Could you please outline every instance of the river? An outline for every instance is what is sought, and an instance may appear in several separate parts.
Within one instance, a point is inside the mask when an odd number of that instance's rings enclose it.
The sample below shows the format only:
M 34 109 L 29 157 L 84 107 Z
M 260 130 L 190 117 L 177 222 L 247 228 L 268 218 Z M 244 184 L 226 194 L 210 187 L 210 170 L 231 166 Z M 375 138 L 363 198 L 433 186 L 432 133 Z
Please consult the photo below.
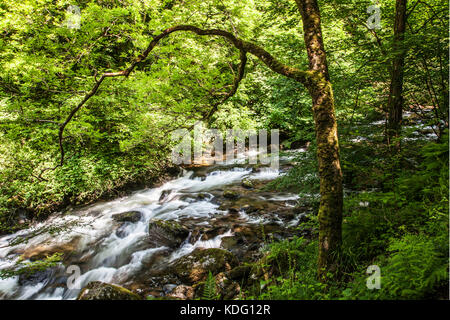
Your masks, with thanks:
M 110 201 L 100 202 L 63 213 L 56 213 L 44 222 L 34 224 L 31 228 L 0 238 L 0 270 L 13 266 L 20 257 L 32 260 L 47 253 L 64 252 L 64 258 L 59 265 L 30 276 L 18 276 L 0 280 L 0 298 L 5 299 L 75 299 L 81 288 L 95 280 L 122 285 L 142 292 L 172 284 L 168 278 L 160 278 L 154 284 L 144 277 L 151 277 L 151 271 L 157 267 L 161 269 L 198 248 L 219 248 L 224 245 L 222 239 L 233 237 L 237 229 L 245 227 L 256 230 L 262 225 L 270 226 L 274 233 L 281 232 L 298 224 L 300 215 L 291 214 L 298 196 L 290 193 L 277 193 L 261 191 L 261 186 L 282 174 L 294 156 L 280 157 L 280 170 L 267 167 L 245 165 L 245 159 L 237 159 L 228 165 L 216 165 L 184 170 L 180 176 L 157 187 L 138 191 L 127 196 Z M 189 234 L 181 244 L 175 247 L 170 247 L 150 241 L 149 223 L 155 219 L 176 221 L 189 229 Z M 138 212 L 133 221 L 119 222 L 114 218 L 115 214 L 130 211 Z M 253 240 L 251 250 L 256 254 L 264 244 L 262 239 Z M 71 286 L 66 285 L 74 270 L 80 270 L 79 276 L 72 279 Z M 228 199 L 224 197 L 225 190 L 233 190 L 235 199 Z M 254 184 L 254 188 L 241 186 L 244 179 Z M 251 259 L 245 251 L 242 259 Z

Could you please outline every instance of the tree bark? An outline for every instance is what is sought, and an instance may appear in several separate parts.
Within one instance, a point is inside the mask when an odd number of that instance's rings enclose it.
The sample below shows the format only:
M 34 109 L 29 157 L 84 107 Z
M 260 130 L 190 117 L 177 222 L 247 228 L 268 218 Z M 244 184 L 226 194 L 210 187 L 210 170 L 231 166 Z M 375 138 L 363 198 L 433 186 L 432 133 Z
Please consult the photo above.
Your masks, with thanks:
M 318 165 L 319 165 L 320 191 L 321 198 L 318 216 L 319 220 L 319 246 L 318 269 L 319 280 L 326 281 L 327 273 L 336 271 L 338 265 L 337 254 L 341 244 L 343 199 L 342 174 L 340 163 L 337 124 L 335 116 L 333 91 L 331 85 L 321 29 L 320 11 L 316 0 L 295 0 L 302 16 L 304 36 L 309 62 L 309 70 L 313 72 L 308 88 L 312 98 L 316 134 Z
M 396 7 L 394 27 L 394 42 L 393 46 L 394 56 L 392 63 L 391 78 L 390 89 L 388 101 L 388 125 L 387 130 L 388 144 L 392 144 L 393 139 L 399 136 L 401 129 L 403 106 L 403 77 L 404 61 L 406 52 L 403 47 L 404 34 L 406 27 L 406 21 L 407 17 L 406 12 L 407 4 L 407 0 L 396 0 Z M 400 144 L 396 142 L 396 148 L 400 149 Z

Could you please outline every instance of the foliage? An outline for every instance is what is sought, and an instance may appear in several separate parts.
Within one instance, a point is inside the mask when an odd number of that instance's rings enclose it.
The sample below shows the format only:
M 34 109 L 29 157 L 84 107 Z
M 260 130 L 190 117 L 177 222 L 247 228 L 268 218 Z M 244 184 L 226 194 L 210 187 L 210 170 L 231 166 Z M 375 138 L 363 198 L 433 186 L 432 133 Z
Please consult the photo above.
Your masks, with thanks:
M 217 292 L 216 281 L 210 270 L 206 279 L 203 287 L 202 298 L 204 300 L 217 300 L 218 296 L 219 296 Z
M 80 29 L 68 29 L 66 9 L 71 2 L 64 0 L 3 0 L 0 4 L 0 188 L 0 233 L 11 232 L 28 226 L 28 222 L 71 205 L 84 204 L 156 181 L 170 166 L 171 131 L 181 128 L 189 128 L 198 121 L 205 121 L 211 128 L 278 129 L 283 150 L 309 144 L 308 151 L 296 154 L 294 167 L 286 174 L 267 185 L 267 190 L 290 191 L 300 195 L 299 206 L 309 208 L 312 216 L 298 228 L 300 234 L 307 233 L 311 239 L 298 238 L 271 244 L 267 259 L 260 267 L 275 272 L 250 289 L 250 297 L 277 299 L 403 299 L 440 296 L 448 267 L 448 85 L 449 49 L 448 26 L 448 2 L 439 0 L 409 2 L 407 28 L 401 50 L 406 50 L 404 81 L 404 108 L 409 117 L 404 119 L 400 153 L 386 147 L 384 122 L 389 89 L 391 59 L 397 54 L 392 45 L 395 0 L 381 1 L 381 29 L 367 29 L 367 8 L 374 3 L 370 0 L 341 0 L 319 1 L 323 33 L 335 99 L 345 191 L 342 248 L 339 254 L 341 276 L 335 278 L 326 286 L 317 281 L 315 273 L 318 199 L 319 187 L 311 99 L 307 91 L 295 81 L 272 73 L 261 61 L 249 55 L 245 75 L 235 95 L 225 103 L 207 120 L 205 116 L 230 88 L 237 70 L 239 53 L 226 40 L 176 32 L 166 39 L 126 78 L 106 80 L 99 91 L 75 116 L 67 127 L 63 144 L 66 154 L 64 166 L 51 170 L 59 162 L 58 126 L 91 89 L 100 73 L 122 70 L 147 47 L 152 38 L 170 26 L 187 23 L 208 28 L 221 28 L 260 45 L 284 63 L 305 70 L 308 66 L 301 21 L 295 2 L 290 0 L 237 1 L 233 0 L 182 1 L 162 0 L 82 0 L 78 1 L 82 16 Z M 380 264 L 383 278 L 381 291 L 369 291 L 365 285 L 365 269 L 372 264 Z M 51 266 L 58 257 L 45 262 L 21 263 L 9 272 L 25 272 Z M 216 296 L 212 279 L 203 294 L 210 299 Z
M 441 143 L 429 142 L 418 148 L 416 144 L 404 145 L 401 157 L 385 158 L 388 153 L 379 147 L 376 154 L 361 154 L 360 150 L 368 147 L 364 144 L 354 144 L 343 150 L 348 154 L 361 156 L 349 158 L 345 173 L 351 168 L 354 177 L 365 175 L 358 185 L 354 179 L 347 180 L 352 189 L 368 189 L 364 191 L 349 192 L 345 199 L 345 214 L 343 226 L 343 244 L 339 256 L 341 277 L 332 279 L 326 287 L 317 281 L 315 266 L 317 255 L 314 242 L 307 245 L 297 239 L 271 244 L 267 268 L 282 271 L 261 282 L 264 288 L 257 296 L 268 299 L 408 299 L 445 298 L 448 293 L 448 254 L 449 250 L 448 233 L 448 189 L 448 135 L 444 135 Z M 371 265 L 378 265 L 381 270 L 381 289 L 369 290 L 366 285 L 366 268 Z M 374 170 L 381 163 L 393 169 L 382 172 Z M 396 163 L 405 160 L 407 156 L 409 166 L 399 167 Z M 311 223 L 310 228 L 317 228 L 317 224 Z M 288 175 L 283 178 L 289 181 L 292 178 Z

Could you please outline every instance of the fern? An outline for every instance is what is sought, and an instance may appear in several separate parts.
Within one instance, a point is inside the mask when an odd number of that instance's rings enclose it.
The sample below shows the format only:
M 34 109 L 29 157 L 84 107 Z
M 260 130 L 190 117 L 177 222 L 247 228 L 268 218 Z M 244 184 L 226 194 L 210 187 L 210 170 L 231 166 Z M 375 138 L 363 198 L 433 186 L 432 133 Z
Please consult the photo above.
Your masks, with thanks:
M 202 299 L 205 300 L 217 300 L 218 298 L 217 290 L 216 285 L 215 279 L 213 276 L 211 272 L 210 271 L 204 285 Z

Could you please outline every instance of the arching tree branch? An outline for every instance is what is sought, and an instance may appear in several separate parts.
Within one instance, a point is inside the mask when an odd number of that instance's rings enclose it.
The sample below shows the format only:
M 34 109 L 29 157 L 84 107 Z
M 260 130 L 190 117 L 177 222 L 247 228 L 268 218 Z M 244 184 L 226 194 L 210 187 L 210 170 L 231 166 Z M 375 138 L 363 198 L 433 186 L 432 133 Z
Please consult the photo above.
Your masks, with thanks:
M 155 36 L 148 46 L 145 51 L 134 60 L 129 67 L 122 71 L 105 73 L 97 80 L 89 93 L 87 93 L 80 103 L 76 107 L 72 109 L 65 121 L 59 124 L 59 130 L 58 135 L 60 152 L 61 156 L 60 161 L 55 167 L 43 169 L 39 175 L 39 179 L 43 179 L 42 174 L 49 170 L 54 170 L 63 165 L 65 154 L 63 144 L 63 137 L 64 129 L 73 117 L 98 90 L 103 81 L 107 78 L 123 76 L 127 78 L 137 65 L 146 59 L 152 50 L 156 47 L 160 40 L 175 32 L 182 31 L 192 32 L 201 36 L 218 36 L 226 39 L 240 51 L 240 58 L 241 62 L 239 68 L 238 73 L 234 80 L 232 90 L 222 99 L 218 103 L 214 104 L 212 110 L 207 114 L 208 119 L 217 109 L 219 105 L 227 100 L 236 93 L 239 83 L 243 77 L 246 61 L 246 52 L 250 53 L 257 57 L 273 71 L 302 83 L 309 88 L 310 71 L 304 71 L 285 65 L 276 59 L 268 52 L 256 44 L 238 38 L 230 32 L 219 29 L 203 29 L 190 25 L 179 25 L 164 30 L 159 35 Z

